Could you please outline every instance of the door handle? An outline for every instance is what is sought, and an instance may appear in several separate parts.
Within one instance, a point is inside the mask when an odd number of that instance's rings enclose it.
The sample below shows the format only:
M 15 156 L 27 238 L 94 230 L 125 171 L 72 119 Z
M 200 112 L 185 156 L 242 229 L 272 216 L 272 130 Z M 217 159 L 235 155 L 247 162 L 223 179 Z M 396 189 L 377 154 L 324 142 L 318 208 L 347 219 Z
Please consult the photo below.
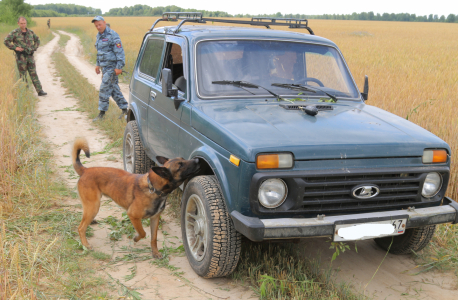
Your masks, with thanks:
M 153 99 L 156 97 L 156 92 L 152 91 L 151 90 L 150 94 Z

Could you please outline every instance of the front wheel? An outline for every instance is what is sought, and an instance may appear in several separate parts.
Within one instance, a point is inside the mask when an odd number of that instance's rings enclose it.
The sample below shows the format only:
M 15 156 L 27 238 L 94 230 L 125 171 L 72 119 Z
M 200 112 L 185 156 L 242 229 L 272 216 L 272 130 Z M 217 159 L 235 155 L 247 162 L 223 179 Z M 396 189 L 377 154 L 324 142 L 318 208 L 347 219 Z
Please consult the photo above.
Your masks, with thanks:
M 152 166 L 154 166 L 154 162 L 148 157 L 146 153 L 143 145 L 141 141 L 137 124 L 134 120 L 127 123 L 124 135 L 123 144 L 123 157 L 124 169 L 130 173 L 143 174 L 147 173 Z
M 182 237 L 186 255 L 189 262 L 194 271 L 199 275 L 205 278 L 223 277 L 232 273 L 237 265 L 239 259 L 241 247 L 241 235 L 236 231 L 231 218 L 228 212 L 218 183 L 215 176 L 197 176 L 188 183 L 183 194 L 181 209 L 181 219 Z
M 396 236 L 391 236 L 380 238 L 375 239 L 375 241 L 379 246 L 385 250 L 389 250 L 390 253 L 395 254 L 409 254 L 413 251 L 419 251 L 426 247 L 431 240 L 435 232 L 436 225 L 427 226 L 416 228 L 407 229 L 404 234 Z

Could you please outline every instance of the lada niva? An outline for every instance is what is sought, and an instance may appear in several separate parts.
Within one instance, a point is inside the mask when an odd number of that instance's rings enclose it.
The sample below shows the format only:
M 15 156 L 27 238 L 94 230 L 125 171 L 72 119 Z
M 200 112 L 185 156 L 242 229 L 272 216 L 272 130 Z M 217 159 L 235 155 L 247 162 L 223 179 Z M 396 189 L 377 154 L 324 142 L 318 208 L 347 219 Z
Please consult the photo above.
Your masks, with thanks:
M 224 276 L 233 272 L 239 259 L 242 235 L 253 241 L 329 236 L 334 242 L 373 239 L 382 248 L 396 254 L 404 254 L 423 249 L 432 238 L 437 224 L 458 222 L 458 204 L 445 196 L 450 175 L 451 150 L 448 144 L 428 131 L 400 117 L 365 103 L 368 97 L 368 81 L 366 77 L 363 93 L 359 91 L 340 50 L 332 41 L 314 35 L 306 20 L 255 18 L 249 21 L 204 18 L 198 13 L 165 13 L 144 36 L 130 83 L 130 101 L 124 140 L 124 167 L 128 172 L 145 173 L 157 162 L 156 156 L 198 158 L 201 166 L 200 173 L 182 185 L 181 217 L 182 239 L 189 263 L 198 275 L 208 278 Z M 206 22 L 238 23 L 249 27 L 202 26 Z M 271 25 L 302 29 L 308 33 L 268 29 Z M 161 21 L 181 21 L 178 25 L 154 28 Z M 190 27 L 183 23 L 196 23 Z

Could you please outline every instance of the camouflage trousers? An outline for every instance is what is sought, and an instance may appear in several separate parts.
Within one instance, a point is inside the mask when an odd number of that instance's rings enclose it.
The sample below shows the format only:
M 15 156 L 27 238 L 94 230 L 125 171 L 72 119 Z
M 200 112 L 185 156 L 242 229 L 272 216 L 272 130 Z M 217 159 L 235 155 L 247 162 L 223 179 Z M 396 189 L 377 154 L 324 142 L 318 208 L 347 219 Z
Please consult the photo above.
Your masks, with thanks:
M 27 71 L 28 71 L 34 86 L 37 92 L 41 91 L 42 90 L 42 86 L 39 80 L 38 76 L 36 72 L 36 67 L 34 59 L 34 57 L 29 55 L 19 54 L 21 55 L 16 55 L 16 60 L 19 73 L 21 78 L 26 82 L 27 82 Z
M 129 106 L 121 91 L 118 82 L 118 77 L 115 73 L 115 66 L 103 66 L 102 69 L 103 76 L 102 77 L 102 81 L 99 92 L 99 111 L 107 111 L 109 106 L 109 101 L 110 95 L 117 104 L 120 109 L 125 109 Z

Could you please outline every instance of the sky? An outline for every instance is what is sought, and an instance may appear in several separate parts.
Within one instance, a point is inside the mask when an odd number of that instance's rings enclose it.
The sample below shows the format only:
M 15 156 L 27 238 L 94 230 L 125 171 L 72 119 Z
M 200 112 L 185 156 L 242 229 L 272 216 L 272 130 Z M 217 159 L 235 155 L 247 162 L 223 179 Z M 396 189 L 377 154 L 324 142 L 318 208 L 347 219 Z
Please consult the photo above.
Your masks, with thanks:
M 458 0 L 436 0 L 432 1 L 422 0 L 381 0 L 377 1 L 371 0 L 329 0 L 301 1 L 293 0 L 282 2 L 268 1 L 231 0 L 227 1 L 183 0 L 176 0 L 169 2 L 162 1 L 158 2 L 139 0 L 133 0 L 129 1 L 121 0 L 107 0 L 103 1 L 93 0 L 58 0 L 54 1 L 32 0 L 25 0 L 25 2 L 33 5 L 51 3 L 58 3 L 75 4 L 102 9 L 103 14 L 109 10 L 109 9 L 140 4 L 148 5 L 153 7 L 160 6 L 175 5 L 184 8 L 189 8 L 202 9 L 214 11 L 218 10 L 227 12 L 231 14 L 269 14 L 280 12 L 283 14 L 296 13 L 312 15 L 331 14 L 347 14 L 372 11 L 375 13 L 407 13 L 421 15 L 437 14 L 446 16 L 451 13 L 457 15 L 458 13 Z

